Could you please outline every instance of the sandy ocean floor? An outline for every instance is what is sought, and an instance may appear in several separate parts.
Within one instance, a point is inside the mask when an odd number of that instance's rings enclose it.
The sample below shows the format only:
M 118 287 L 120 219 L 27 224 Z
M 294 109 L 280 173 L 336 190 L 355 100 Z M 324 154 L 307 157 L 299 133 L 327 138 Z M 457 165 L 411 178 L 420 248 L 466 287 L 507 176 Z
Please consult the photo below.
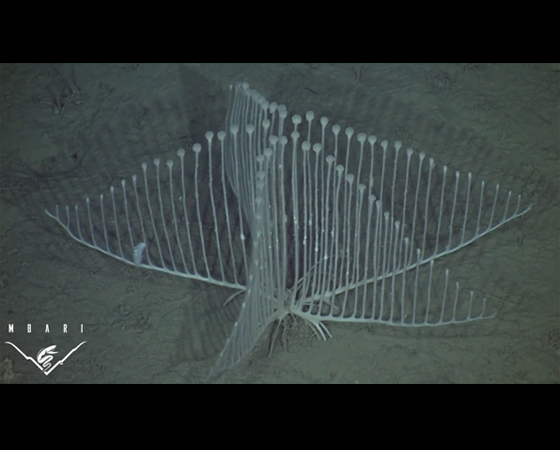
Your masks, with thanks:
M 2 64 L 0 68 L 0 383 L 203 383 L 227 336 L 212 331 L 216 322 L 234 322 L 236 312 L 222 306 L 230 291 L 181 278 L 128 266 L 74 242 L 43 211 L 69 199 L 98 195 L 140 170 L 140 164 L 156 157 L 169 158 L 179 149 L 203 141 L 205 132 L 223 129 L 230 83 L 247 81 L 269 99 L 286 104 L 290 112 L 304 114 L 308 109 L 346 126 L 423 151 L 454 170 L 471 173 L 523 195 L 524 202 L 534 204 L 530 212 L 444 260 L 462 286 L 488 298 L 498 312 L 495 319 L 464 325 L 425 329 L 401 329 L 379 325 L 329 324 L 334 339 L 319 341 L 301 321 L 290 322 L 268 357 L 272 332 L 262 336 L 256 348 L 238 366 L 210 381 L 216 383 L 560 383 L 560 117 L 560 65 L 556 63 L 99 63 Z M 82 342 L 86 342 L 47 376 L 6 341 L 35 358 L 40 350 L 56 344 L 53 365 Z

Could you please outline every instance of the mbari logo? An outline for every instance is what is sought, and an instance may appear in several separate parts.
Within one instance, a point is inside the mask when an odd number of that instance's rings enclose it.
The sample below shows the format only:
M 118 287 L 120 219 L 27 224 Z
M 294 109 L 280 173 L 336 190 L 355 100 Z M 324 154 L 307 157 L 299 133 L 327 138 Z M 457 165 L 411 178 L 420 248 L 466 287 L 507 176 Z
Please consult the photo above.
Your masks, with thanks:
M 56 345 L 49 346 L 40 350 L 35 358 L 28 356 L 22 351 L 14 344 L 10 342 L 5 343 L 14 347 L 26 360 L 31 361 L 35 364 L 44 375 L 47 376 L 57 367 L 65 362 L 72 353 L 73 353 L 84 344 L 87 342 L 84 341 L 70 351 L 63 359 L 59 360 L 56 364 L 52 365 L 51 362 L 53 360 L 53 356 L 59 353 L 55 351 Z
M 63 365 L 66 360 L 83 345 L 87 342 L 83 341 L 79 345 L 72 349 L 62 358 L 61 357 L 56 349 L 57 345 L 51 345 L 40 349 L 35 357 L 29 356 L 25 353 L 12 342 L 4 342 L 9 345 L 10 345 L 15 349 L 28 361 L 34 362 L 33 363 L 46 377 L 60 365 Z M 14 333 L 14 324 L 8 324 L 8 334 Z M 62 328 L 63 335 L 68 333 L 68 325 L 64 324 Z M 44 329 L 44 333 L 50 333 L 50 326 L 47 324 Z M 26 328 L 27 333 L 31 334 L 31 324 L 28 324 Z M 84 334 L 84 327 L 82 323 L 79 333 Z M 52 361 L 56 358 L 61 358 L 56 362 Z

